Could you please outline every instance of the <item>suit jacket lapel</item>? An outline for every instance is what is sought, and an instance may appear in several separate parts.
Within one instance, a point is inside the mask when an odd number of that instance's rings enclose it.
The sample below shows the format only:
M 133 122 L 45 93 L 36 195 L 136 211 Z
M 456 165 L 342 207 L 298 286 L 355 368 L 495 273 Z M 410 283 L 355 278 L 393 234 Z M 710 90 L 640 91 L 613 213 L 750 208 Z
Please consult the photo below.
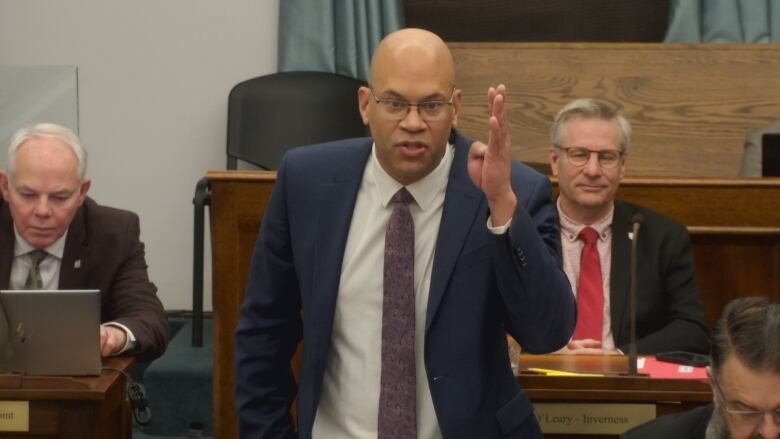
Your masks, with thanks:
M 360 187 L 366 162 L 369 158 L 372 142 L 368 141 L 365 145 L 360 145 L 360 153 L 355 155 L 354 159 L 333 170 L 322 186 L 321 196 L 318 201 L 316 238 L 313 255 L 313 283 L 318 291 L 312 297 L 312 305 L 310 310 L 313 327 L 317 328 L 313 335 L 319 340 L 313 345 L 325 347 L 329 346 L 345 248 L 358 191 Z M 328 349 L 322 349 L 321 353 L 326 353 Z
M 89 248 L 86 242 L 86 228 L 84 218 L 84 209 L 89 200 L 87 200 L 77 211 L 70 225 L 66 239 L 60 271 L 59 285 L 59 289 L 75 289 L 87 287 L 86 282 L 86 271 L 84 267 L 88 253 Z
M 611 310 L 610 314 L 613 336 L 616 345 L 620 344 L 622 332 L 627 327 L 628 309 L 629 303 L 628 299 L 630 276 L 630 249 L 631 241 L 628 237 L 631 213 L 625 204 L 616 201 L 612 224 L 612 247 L 610 277 L 610 304 Z
M 481 191 L 472 183 L 467 171 L 467 161 L 470 142 L 458 135 L 456 139 L 453 163 L 448 182 L 437 241 L 431 279 L 426 317 L 426 332 L 430 326 L 445 292 L 454 268 L 459 257 L 467 235 L 475 220 L 486 221 L 486 217 L 481 219 L 476 218 L 484 198 Z
M 10 276 L 13 260 L 15 238 L 13 226 L 13 222 L 8 205 L 4 201 L 0 200 L 0 289 L 4 289 L 8 288 L 10 280 Z

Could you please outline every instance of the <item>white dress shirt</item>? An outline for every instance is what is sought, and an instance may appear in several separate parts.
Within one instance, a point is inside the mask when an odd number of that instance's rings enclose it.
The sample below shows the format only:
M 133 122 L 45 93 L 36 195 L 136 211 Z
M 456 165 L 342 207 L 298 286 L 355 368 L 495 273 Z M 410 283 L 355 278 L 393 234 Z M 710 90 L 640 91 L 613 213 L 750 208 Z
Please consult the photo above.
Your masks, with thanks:
M 601 266 L 604 301 L 602 336 L 602 350 L 615 350 L 615 345 L 611 325 L 610 302 L 610 285 L 612 226 L 614 210 L 614 205 L 605 217 L 589 225 L 580 224 L 568 217 L 562 210 L 559 197 L 557 204 L 559 218 L 564 270 L 570 282 L 573 293 L 577 298 L 578 292 L 577 288 L 580 270 L 580 260 L 584 243 L 578 236 L 581 230 L 587 226 L 595 229 L 598 234 L 597 248 Z
M 376 438 L 380 387 L 384 246 L 386 227 L 392 211 L 391 198 L 403 186 L 384 171 L 377 159 L 374 146 L 371 158 L 367 162 L 355 206 L 343 260 L 329 353 L 321 395 L 313 427 L 313 438 Z M 418 439 L 442 438 L 439 428 L 428 384 L 424 361 L 425 322 L 436 241 L 438 235 L 447 184 L 454 153 L 452 145 L 447 145 L 445 154 L 437 167 L 423 179 L 406 187 L 415 200 L 409 206 L 415 229 L 415 255 L 414 274 L 415 296 L 415 344 Z
M 44 290 L 57 290 L 59 286 L 60 271 L 67 234 L 67 230 L 62 236 L 49 246 L 43 249 L 48 255 L 38 264 Z M 32 258 L 29 253 L 36 249 L 25 241 L 14 226 L 15 240 L 14 253 L 9 282 L 9 288 L 17 290 L 24 289 L 32 264 Z M 119 322 L 109 322 L 102 324 L 118 327 L 126 333 L 126 343 L 117 354 L 127 351 L 135 346 L 136 340 L 131 330 Z
M 18 233 L 14 224 L 15 241 L 14 250 L 14 256 L 9 283 L 10 289 L 24 289 L 32 264 L 32 258 L 29 253 L 36 249 L 25 241 Z M 62 236 L 49 246 L 43 249 L 48 255 L 39 263 L 39 269 L 43 283 L 43 289 L 52 290 L 56 290 L 58 286 L 61 262 L 67 235 L 67 230 Z

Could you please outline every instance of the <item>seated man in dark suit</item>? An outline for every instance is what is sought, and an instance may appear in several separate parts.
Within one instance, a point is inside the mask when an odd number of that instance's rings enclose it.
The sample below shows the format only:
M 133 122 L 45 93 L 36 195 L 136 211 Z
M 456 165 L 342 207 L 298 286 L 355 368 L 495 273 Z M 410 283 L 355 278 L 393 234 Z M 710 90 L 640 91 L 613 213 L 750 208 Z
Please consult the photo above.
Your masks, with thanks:
M 644 217 L 638 240 L 637 350 L 641 354 L 651 354 L 678 349 L 706 354 L 709 348 L 705 313 L 696 281 L 689 236 L 684 226 L 641 206 L 615 200 L 616 193 L 625 170 L 631 133 L 630 123 L 612 105 L 593 99 L 579 99 L 568 104 L 559 112 L 551 129 L 552 146 L 550 156 L 553 173 L 558 179 L 560 196 L 557 201 L 564 268 L 577 299 L 578 321 L 572 340 L 560 353 L 581 354 L 610 354 L 625 351 L 630 340 L 629 281 L 630 244 L 632 237 L 632 218 L 638 213 Z
M 149 359 L 162 355 L 169 337 L 167 321 L 154 284 L 149 282 L 143 244 L 139 239 L 140 232 L 138 216 L 130 212 L 99 205 L 86 195 L 91 183 L 85 176 L 87 159 L 86 152 L 76 135 L 66 128 L 55 124 L 40 124 L 20 129 L 13 135 L 8 152 L 6 172 L 0 172 L 0 187 L 3 197 L 0 201 L 0 289 L 99 289 L 101 293 L 101 354 L 105 356 L 127 353 Z
M 774 303 L 763 297 L 738 298 L 726 307 L 713 333 L 711 353 L 712 363 L 707 369 L 713 391 L 713 403 L 684 413 L 664 416 L 633 429 L 620 437 L 627 439 L 754 439 L 780 439 L 780 304 Z

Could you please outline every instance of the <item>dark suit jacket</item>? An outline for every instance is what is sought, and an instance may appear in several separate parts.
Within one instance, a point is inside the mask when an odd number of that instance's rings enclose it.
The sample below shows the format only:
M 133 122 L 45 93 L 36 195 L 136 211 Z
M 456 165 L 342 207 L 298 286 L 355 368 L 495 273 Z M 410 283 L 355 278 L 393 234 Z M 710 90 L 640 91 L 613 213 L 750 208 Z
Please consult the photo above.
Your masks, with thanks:
M 645 219 L 640 229 L 637 251 L 638 260 L 637 341 L 637 351 L 643 355 L 673 350 L 683 350 L 707 354 L 709 350 L 709 339 L 705 313 L 701 297 L 694 275 L 693 257 L 690 244 L 690 238 L 685 227 L 670 219 L 645 208 L 631 203 L 616 201 L 612 226 L 613 231 L 610 282 L 611 324 L 616 346 L 627 353 L 630 335 L 629 281 L 630 277 L 630 240 L 627 235 L 632 229 L 631 220 L 635 213 L 641 213 Z
M 523 165 L 513 164 L 512 183 L 519 200 L 509 233 L 498 236 L 490 234 L 485 224 L 489 214 L 486 199 L 467 174 L 467 156 L 471 141 L 456 135 L 454 160 L 448 182 L 435 255 L 427 310 L 424 359 L 432 398 L 441 431 L 446 438 L 542 438 L 530 402 L 512 374 L 507 352 L 506 331 L 515 337 L 529 353 L 551 352 L 565 345 L 574 329 L 576 307 L 568 282 L 559 264 L 559 241 L 549 179 Z M 250 277 L 236 335 L 236 401 L 242 438 L 296 437 L 288 411 L 297 391 L 289 362 L 299 340 L 303 337 L 303 356 L 298 389 L 298 425 L 301 438 L 309 438 L 320 397 L 329 348 L 343 256 L 357 195 L 373 140 L 361 138 L 290 150 L 283 160 L 254 251 Z
M 157 288 L 148 279 L 143 243 L 139 239 L 140 229 L 138 216 L 131 212 L 99 205 L 88 197 L 77 211 L 68 229 L 60 272 L 59 289 L 99 289 L 101 293 L 101 320 L 121 323 L 132 331 L 138 342 L 136 349 L 130 353 L 139 355 L 141 359 L 153 359 L 164 352 L 169 336 L 168 326 L 163 307 L 156 294 Z M 7 204 L 0 196 L 0 288 L 8 288 L 13 258 L 14 240 L 13 221 Z
M 712 416 L 714 407 L 713 403 L 690 410 L 686 412 L 663 416 L 639 426 L 621 435 L 621 439 L 705 439 L 706 431 L 709 422 Z

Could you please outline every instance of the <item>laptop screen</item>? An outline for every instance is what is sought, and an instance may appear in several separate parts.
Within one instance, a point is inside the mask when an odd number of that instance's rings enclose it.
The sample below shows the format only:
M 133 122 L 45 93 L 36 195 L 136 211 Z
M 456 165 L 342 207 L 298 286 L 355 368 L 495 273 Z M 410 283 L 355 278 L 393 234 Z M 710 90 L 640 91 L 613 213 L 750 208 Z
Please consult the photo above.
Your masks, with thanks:
M 768 133 L 763 135 L 762 140 L 762 176 L 769 177 L 775 177 L 780 176 L 780 133 Z
M 0 295 L 0 306 L 4 307 L 0 315 L 0 358 L 3 370 L 32 375 L 100 375 L 102 363 L 100 355 L 100 290 L 1 290 Z

